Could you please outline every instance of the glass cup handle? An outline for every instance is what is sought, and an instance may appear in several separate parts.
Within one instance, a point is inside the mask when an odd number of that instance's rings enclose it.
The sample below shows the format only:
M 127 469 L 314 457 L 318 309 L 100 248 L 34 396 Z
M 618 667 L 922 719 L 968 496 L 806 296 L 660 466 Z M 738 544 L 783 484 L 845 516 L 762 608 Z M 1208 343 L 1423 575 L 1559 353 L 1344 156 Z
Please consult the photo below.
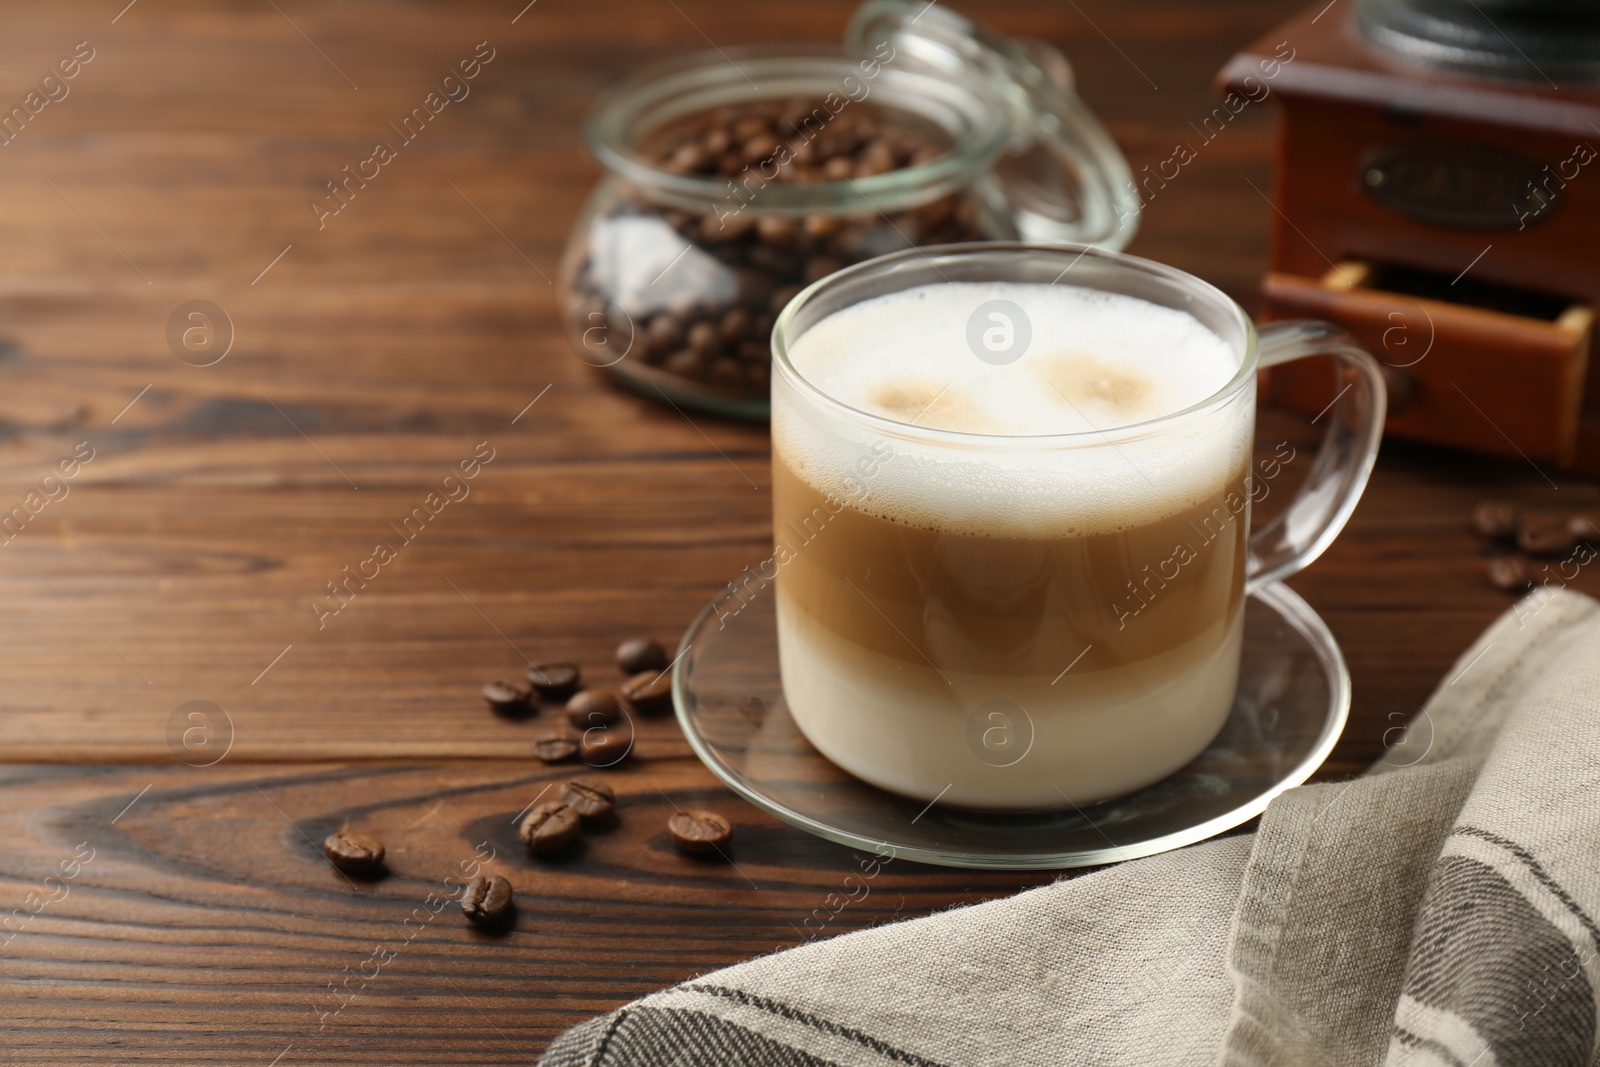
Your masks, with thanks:
M 1264 324 L 1258 331 L 1259 368 L 1265 368 L 1316 355 L 1332 355 L 1338 362 L 1340 389 L 1333 402 L 1314 420 L 1329 419 L 1320 450 L 1294 500 L 1277 518 L 1251 533 L 1247 566 L 1247 592 L 1296 573 L 1318 558 L 1344 527 L 1362 495 L 1378 453 L 1386 412 L 1386 389 L 1378 364 L 1346 331 L 1326 323 L 1310 321 L 1287 321 Z

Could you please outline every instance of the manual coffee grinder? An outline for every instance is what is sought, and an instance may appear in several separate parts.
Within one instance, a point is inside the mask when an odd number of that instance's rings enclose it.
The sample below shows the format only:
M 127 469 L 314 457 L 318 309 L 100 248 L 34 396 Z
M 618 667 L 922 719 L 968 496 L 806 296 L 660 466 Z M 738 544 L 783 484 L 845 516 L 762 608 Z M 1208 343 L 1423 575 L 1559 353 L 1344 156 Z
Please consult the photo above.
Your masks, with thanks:
M 1274 178 L 1271 267 L 1263 282 L 1266 318 L 1325 318 L 1349 328 L 1383 363 L 1390 386 L 1389 433 L 1600 475 L 1600 374 L 1588 370 L 1593 309 L 1600 300 L 1600 1 L 1578 0 L 1318 0 L 1318 5 L 1277 28 L 1231 60 L 1218 77 L 1219 87 L 1249 96 L 1264 60 L 1282 63 L 1271 85 L 1284 110 Z M 1286 406 L 1318 413 L 1336 396 L 1340 386 L 1311 362 L 1272 371 L 1267 394 Z

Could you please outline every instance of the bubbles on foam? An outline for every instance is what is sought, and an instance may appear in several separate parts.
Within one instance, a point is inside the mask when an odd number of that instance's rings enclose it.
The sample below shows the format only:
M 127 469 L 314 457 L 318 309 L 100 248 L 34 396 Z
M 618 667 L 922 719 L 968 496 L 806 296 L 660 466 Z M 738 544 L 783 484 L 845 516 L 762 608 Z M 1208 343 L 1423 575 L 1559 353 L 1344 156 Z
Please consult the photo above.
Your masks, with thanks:
M 840 311 L 813 326 L 790 347 L 790 359 L 800 374 L 825 393 L 852 407 L 916 426 L 998 436 L 1088 434 L 1070 446 L 1007 450 L 990 440 L 970 448 L 894 439 L 895 460 L 882 465 L 856 494 L 840 490 L 862 482 L 854 464 L 881 434 L 817 412 L 793 410 L 810 403 L 781 381 L 775 395 L 774 436 L 778 451 L 802 479 L 860 509 L 909 526 L 982 534 L 1075 536 L 1121 529 L 1155 521 L 1217 492 L 1246 465 L 1251 433 L 1248 404 L 1231 404 L 1213 414 L 1162 425 L 1160 432 L 1106 445 L 1094 435 L 1182 410 L 1217 392 L 1236 372 L 1239 362 L 1228 344 L 1186 313 L 1121 295 L 1068 286 L 1009 283 L 941 283 L 879 297 Z M 977 357 L 968 343 L 968 321 L 980 304 L 1010 300 L 1028 316 L 1032 342 L 1021 359 L 999 365 Z
M 791 345 L 790 360 L 804 377 L 829 395 L 860 409 L 925 427 L 1001 435 L 1041 435 L 1110 429 L 1152 419 L 1189 406 L 1216 392 L 1238 369 L 1230 346 L 1189 314 L 1127 296 L 1070 286 L 1020 283 L 942 283 L 884 295 L 839 311 L 814 326 Z M 971 345 L 969 323 L 982 306 L 1007 300 L 1026 314 L 1031 338 L 1025 355 L 999 365 L 979 357 Z M 995 318 L 994 329 L 1013 332 L 1018 325 Z

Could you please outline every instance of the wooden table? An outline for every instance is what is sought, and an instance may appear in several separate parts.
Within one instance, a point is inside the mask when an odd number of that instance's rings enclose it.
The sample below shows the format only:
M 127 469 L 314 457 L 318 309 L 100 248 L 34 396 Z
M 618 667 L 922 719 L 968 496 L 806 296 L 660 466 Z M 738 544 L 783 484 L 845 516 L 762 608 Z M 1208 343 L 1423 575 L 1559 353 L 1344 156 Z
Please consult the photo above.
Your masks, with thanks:
M 616 640 L 641 631 L 671 641 L 710 595 L 768 551 L 765 430 L 679 414 L 614 390 L 567 353 L 552 283 L 565 234 L 597 175 L 577 128 L 596 91 L 646 61 L 707 46 L 839 36 L 849 1 L 723 5 L 701 0 L 439 4 L 211 4 L 185 0 L 6 6 L 1 95 L 17 102 L 57 59 L 87 40 L 94 56 L 0 153 L 0 504 L 20 503 L 79 442 L 94 455 L 0 549 L 0 915 L 0 1060 L 19 1063 L 529 1063 L 562 1028 L 663 985 L 801 940 L 801 924 L 854 866 L 849 852 L 773 821 L 734 797 L 694 760 L 670 719 L 645 725 L 632 766 L 614 773 L 625 817 L 572 857 L 535 866 L 515 842 L 512 818 L 562 772 L 527 758 L 534 726 L 484 712 L 477 686 L 539 657 L 572 658 L 604 676 Z M 1376 757 L 1466 644 L 1508 603 L 1485 583 L 1464 515 L 1486 493 L 1568 508 L 1594 502 L 1594 488 L 1528 467 L 1391 443 L 1349 531 L 1296 586 L 1325 617 L 1347 651 L 1357 693 L 1352 724 L 1323 777 L 1347 776 Z M 1229 54 L 1294 8 L 1268 1 L 1043 4 L 985 4 L 992 25 L 1060 43 L 1078 66 L 1081 89 L 1138 166 L 1166 158 L 1212 108 L 1209 80 Z M 1153 200 L 1134 250 L 1196 272 L 1254 307 L 1269 214 L 1270 106 L 1252 106 Z M 827 925 L 827 935 L 1007 893 L 1051 879 L 901 865 Z M 494 53 L 470 88 L 322 228 L 307 204 L 483 40 Z M 336 615 L 319 619 L 312 605 L 475 450 L 493 461 Z M 432 906 L 462 864 L 491 852 L 523 901 L 515 932 L 491 939 Z M 722 811 L 738 826 L 733 866 L 689 860 L 664 838 L 664 816 L 689 803 Z M 203 368 L 173 358 L 168 318 L 195 299 L 219 305 L 233 325 L 227 357 Z M 314 843 L 345 822 L 373 829 L 390 843 L 390 877 L 352 885 L 328 866 Z M 225 708 L 232 744 L 220 761 L 226 729 L 183 739 L 189 700 Z

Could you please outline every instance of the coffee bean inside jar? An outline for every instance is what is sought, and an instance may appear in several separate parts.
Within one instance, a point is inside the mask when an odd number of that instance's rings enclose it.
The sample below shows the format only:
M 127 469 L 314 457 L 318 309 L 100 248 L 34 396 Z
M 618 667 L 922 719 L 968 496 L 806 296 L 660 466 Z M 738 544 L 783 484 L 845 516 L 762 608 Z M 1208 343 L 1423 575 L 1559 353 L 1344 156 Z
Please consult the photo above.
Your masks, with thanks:
M 577 357 L 651 400 L 726 416 L 768 418 L 774 321 L 803 287 L 855 263 L 910 248 L 986 240 L 1123 248 L 1134 234 L 1141 207 L 1126 159 L 1074 90 L 1069 61 L 1042 41 L 1017 42 L 949 11 L 925 18 L 922 7 L 866 4 L 844 30 L 842 46 L 782 43 L 710 50 L 640 70 L 604 91 L 585 120 L 585 139 L 603 174 L 574 228 L 562 262 L 562 299 L 570 343 Z
M 636 190 L 623 191 L 591 223 L 592 244 L 571 278 L 573 341 L 585 360 L 601 366 L 635 360 L 696 391 L 764 400 L 770 385 L 770 334 L 778 314 L 804 286 L 856 262 L 912 246 L 979 240 L 995 235 L 976 197 L 968 191 L 947 192 L 894 210 L 800 211 L 772 203 L 772 187 L 841 185 L 859 207 L 858 181 L 944 159 L 955 143 L 937 124 L 910 112 L 862 100 L 832 111 L 822 98 L 796 97 L 720 106 L 676 118 L 644 133 L 635 150 L 663 173 L 716 180 L 723 196 L 695 211 L 662 204 Z M 628 271 L 643 262 L 664 264 L 653 279 L 627 278 Z

